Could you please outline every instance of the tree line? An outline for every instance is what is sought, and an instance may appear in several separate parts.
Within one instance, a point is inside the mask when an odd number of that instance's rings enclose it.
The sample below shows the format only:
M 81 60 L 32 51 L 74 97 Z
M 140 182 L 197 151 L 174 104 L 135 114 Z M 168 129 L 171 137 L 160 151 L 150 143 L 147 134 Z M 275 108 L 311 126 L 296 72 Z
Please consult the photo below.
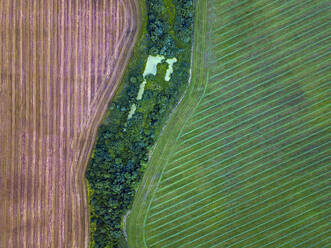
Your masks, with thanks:
M 175 8 L 175 18 L 172 24 L 168 17 L 169 0 L 146 0 L 147 16 L 147 24 L 145 28 L 145 36 L 136 50 L 140 58 L 146 58 L 133 60 L 129 65 L 123 80 L 124 86 L 116 97 L 111 102 L 104 121 L 99 128 L 96 144 L 86 172 L 90 192 L 90 221 L 93 228 L 93 243 L 96 248 L 102 247 L 115 248 L 119 247 L 120 241 L 124 239 L 121 227 L 121 221 L 123 216 L 132 204 L 136 188 L 142 177 L 148 161 L 148 153 L 155 142 L 169 114 L 185 90 L 189 77 L 192 32 L 193 26 L 193 0 L 171 0 Z M 174 71 L 169 82 L 164 82 L 164 75 L 159 74 L 147 76 L 149 85 L 146 89 L 141 100 L 136 99 L 140 84 L 143 80 L 142 76 L 147 56 L 156 54 L 163 55 L 167 58 L 176 57 L 178 61 L 173 67 Z M 128 121 L 128 113 L 132 104 L 136 104 L 137 108 L 135 113 Z

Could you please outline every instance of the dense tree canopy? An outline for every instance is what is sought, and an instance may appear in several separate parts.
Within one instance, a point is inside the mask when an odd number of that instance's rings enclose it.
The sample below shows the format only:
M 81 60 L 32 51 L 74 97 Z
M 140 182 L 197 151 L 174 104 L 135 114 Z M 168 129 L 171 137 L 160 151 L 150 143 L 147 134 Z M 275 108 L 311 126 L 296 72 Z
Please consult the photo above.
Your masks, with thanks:
M 164 82 L 164 75 L 148 76 L 148 82 L 150 87 L 146 89 L 141 100 L 136 99 L 140 84 L 143 80 L 144 61 L 136 61 L 130 67 L 124 78 L 124 87 L 110 105 L 107 116 L 98 131 L 98 138 L 86 174 L 91 192 L 90 207 L 94 211 L 90 214 L 94 229 L 94 237 L 95 247 L 119 247 L 119 242 L 124 239 L 121 227 L 121 219 L 132 203 L 136 188 L 143 174 L 144 169 L 148 161 L 148 152 L 155 142 L 164 122 L 183 92 L 188 81 L 189 75 L 191 42 L 193 15 L 193 7 L 192 0 L 172 0 L 176 13 L 173 26 L 168 22 L 166 6 L 163 0 L 146 0 L 148 18 L 145 39 L 139 46 L 138 50 L 145 59 L 149 55 L 161 54 L 167 58 L 176 57 L 179 61 L 173 65 L 174 70 L 169 82 Z M 133 116 L 128 121 L 128 114 L 132 104 L 136 104 L 137 108 Z

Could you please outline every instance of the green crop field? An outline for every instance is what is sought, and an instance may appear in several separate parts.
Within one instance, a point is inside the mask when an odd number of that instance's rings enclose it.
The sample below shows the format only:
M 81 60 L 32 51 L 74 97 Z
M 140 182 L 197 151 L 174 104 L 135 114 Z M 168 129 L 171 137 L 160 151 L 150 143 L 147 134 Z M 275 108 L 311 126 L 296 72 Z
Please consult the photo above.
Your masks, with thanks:
M 281 247 L 329 247 L 330 187 L 330 102 L 331 2 L 326 0 L 196 0 L 196 4 L 191 82 L 183 99 L 171 116 L 156 145 L 134 201 L 126 226 L 130 247 L 173 248 L 254 247 L 258 248 Z

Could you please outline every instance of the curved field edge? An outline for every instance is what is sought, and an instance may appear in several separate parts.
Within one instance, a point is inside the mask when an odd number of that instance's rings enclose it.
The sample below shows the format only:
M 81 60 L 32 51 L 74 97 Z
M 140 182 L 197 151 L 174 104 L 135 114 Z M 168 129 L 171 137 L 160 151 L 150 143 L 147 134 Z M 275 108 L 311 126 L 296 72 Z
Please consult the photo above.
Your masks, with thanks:
M 91 70 L 77 73 L 81 68 L 77 58 L 81 56 L 88 60 L 87 64 L 91 69 L 92 45 L 92 35 L 85 37 L 78 31 L 79 23 L 72 24 L 72 19 L 67 17 L 74 9 L 78 12 L 93 15 L 91 6 L 84 1 L 58 1 L 54 2 L 2 1 L 0 7 L 6 30 L 9 35 L 14 29 L 13 40 L 7 39 L 0 55 L 10 65 L 12 72 L 7 68 L 4 80 L 9 86 L 13 108 L 7 117 L 11 117 L 21 130 L 15 130 L 5 135 L 8 140 L 6 150 L 11 150 L 12 155 L 18 146 L 19 154 L 12 163 L 9 170 L 1 174 L 9 177 L 5 180 L 11 202 L 6 203 L 1 212 L 1 230 L 4 222 L 12 231 L 1 236 L 1 246 L 40 247 L 52 246 L 57 247 L 88 247 L 88 220 L 86 198 L 86 186 L 83 177 L 86 158 L 90 152 L 88 143 L 93 143 L 96 127 L 100 119 L 98 114 L 102 115 L 104 106 L 112 96 L 117 86 L 117 77 L 121 75 L 127 59 L 120 59 L 116 64 L 113 76 L 105 81 L 91 78 Z M 130 25 L 128 33 L 116 34 L 112 40 L 127 45 L 134 38 L 135 22 L 132 18 L 116 24 L 118 29 Z M 111 54 L 118 54 L 122 57 L 130 54 L 131 49 L 117 44 Z M 20 74 L 25 68 L 25 58 L 33 68 L 24 75 Z M 111 2 L 116 4 L 116 11 L 129 2 L 128 1 Z M 75 44 L 81 42 L 89 48 L 71 49 Z M 85 34 L 91 34 L 92 20 L 86 25 Z M 133 5 L 126 11 L 120 11 L 123 16 L 135 10 Z M 19 84 L 12 83 L 13 79 L 10 73 L 21 79 Z M 84 134 L 74 126 L 77 122 L 83 126 Z M 47 35 L 52 44 L 39 39 Z M 29 44 L 22 45 L 22 37 L 26 36 Z M 45 73 L 44 80 L 39 79 L 37 72 Z M 67 83 L 75 70 L 73 84 Z M 40 142 L 39 136 L 46 137 L 47 143 Z M 20 54 L 20 62 L 13 62 L 17 54 Z M 47 50 L 48 57 L 43 57 L 39 53 Z M 41 32 L 44 23 L 48 25 L 45 32 Z M 68 42 L 71 47 L 67 50 L 63 49 Z M 21 64 L 21 69 L 16 69 L 16 64 Z M 97 101 L 91 96 L 96 93 Z M 31 11 L 26 16 L 23 11 Z M 116 12 L 110 19 L 120 14 Z M 72 62 L 66 63 L 68 56 Z M 33 84 L 33 80 L 38 80 L 38 84 Z M 74 71 L 67 70 L 76 66 Z M 79 7 L 83 9 L 89 11 L 79 11 Z M 96 120 L 87 119 L 96 116 Z M 40 15 L 40 10 L 47 14 Z M 12 28 L 10 20 L 14 20 Z M 50 67 L 43 69 L 45 64 Z M 82 97 L 79 101 L 75 96 Z M 51 33 L 51 28 L 57 29 Z M 14 168 L 17 162 L 19 168 Z M 36 31 L 31 28 L 32 23 Z M 20 203 L 14 205 L 15 200 Z M 19 136 L 20 131 L 25 132 Z M 101 86 L 96 84 L 101 82 Z
M 144 227 L 149 208 L 155 192 L 157 191 L 161 176 L 167 163 L 167 159 L 174 147 L 183 127 L 193 111 L 198 104 L 204 93 L 206 87 L 207 71 L 205 66 L 204 53 L 207 41 L 207 23 L 205 22 L 207 13 L 207 6 L 205 1 L 195 1 L 194 12 L 195 10 L 193 47 L 191 75 L 191 82 L 183 99 L 172 114 L 171 118 L 168 122 L 157 141 L 143 178 L 139 186 L 129 215 L 126 224 L 129 247 L 147 247 L 145 239 Z M 195 42 L 198 40 L 204 42 Z
M 136 187 L 142 176 L 148 157 L 148 153 L 154 144 L 163 125 L 171 111 L 178 101 L 186 87 L 189 77 L 193 15 L 193 6 L 191 1 L 185 2 L 174 0 L 176 12 L 175 22 L 173 26 L 168 24 L 169 20 L 168 12 L 171 11 L 164 5 L 170 3 L 162 0 L 151 0 L 146 2 L 148 10 L 148 23 L 147 28 L 148 34 L 139 48 L 140 57 L 128 67 L 127 76 L 124 80 L 129 80 L 123 85 L 123 89 L 112 102 L 104 122 L 100 127 L 95 149 L 91 157 L 86 176 L 94 192 L 92 203 L 95 207 L 95 215 L 92 220 L 98 223 L 94 237 L 97 244 L 102 246 L 110 242 L 113 246 L 117 246 L 123 235 L 120 224 L 126 210 L 131 206 Z M 178 61 L 173 68 L 174 70 L 170 80 L 166 80 L 165 61 L 161 64 L 156 75 L 148 75 L 145 94 L 142 99 L 138 99 L 137 94 L 139 86 L 142 81 L 145 64 L 144 58 L 148 56 L 161 54 L 170 59 L 175 56 Z M 132 118 L 128 116 L 132 104 L 137 104 L 137 109 Z M 186 29 L 175 32 L 174 31 L 180 29 L 184 24 Z
M 142 37 L 144 32 L 141 28 L 143 23 L 145 22 L 144 13 L 143 0 L 131 0 L 125 2 L 129 4 L 131 18 L 136 21 L 132 23 L 131 31 L 135 34 L 121 46 L 121 55 L 118 60 L 116 69 L 119 73 L 116 78 L 116 79 L 112 77 L 109 81 L 116 80 L 116 84 L 110 93 L 105 91 L 101 102 L 98 102 L 99 106 L 96 111 L 98 113 L 97 117 L 93 119 L 92 126 L 88 133 L 88 137 L 90 137 L 90 142 L 86 142 L 79 158 L 79 162 L 83 163 L 83 168 L 77 179 L 78 183 L 83 187 L 80 187 L 83 196 L 83 203 L 84 209 L 89 213 L 85 216 L 89 219 L 84 220 L 89 224 L 85 236 L 88 241 L 89 247 L 93 247 L 94 243 L 91 244 L 90 241 L 94 242 L 93 233 L 96 228 L 94 224 L 91 232 L 91 222 L 90 218 L 91 212 L 95 212 L 90 203 L 88 195 L 93 195 L 93 191 L 90 186 L 89 187 L 85 176 L 88 163 L 97 139 L 98 128 L 107 116 L 107 110 L 111 101 L 121 90 L 123 86 L 121 83 L 126 73 L 129 69 L 128 67 L 130 60 L 139 58 L 135 50 L 135 45 Z
M 109 112 L 107 110 L 111 101 L 117 97 L 125 86 L 125 82 L 122 81 L 127 75 L 130 70 L 135 66 L 136 61 L 141 59 L 139 52 L 139 45 L 146 34 L 146 29 L 142 27 L 146 26 L 147 19 L 146 16 L 146 11 L 145 0 L 129 0 L 134 3 L 135 15 L 136 24 L 135 25 L 136 29 L 134 38 L 132 39 L 131 44 L 127 52 L 127 54 L 129 55 L 122 57 L 125 59 L 121 67 L 121 74 L 118 78 L 117 85 L 115 88 L 112 96 L 103 106 L 102 112 L 99 116 L 99 120 L 95 122 L 95 128 L 93 132 L 93 141 L 90 142 L 88 149 L 87 156 L 85 156 L 85 161 L 86 161 L 83 172 L 80 176 L 82 183 L 83 187 L 82 189 L 86 197 L 84 197 L 84 205 L 88 212 L 88 228 L 89 232 L 86 236 L 89 240 L 89 247 L 92 248 L 96 245 L 93 236 L 96 229 L 96 224 L 91 222 L 91 219 L 95 214 L 94 206 L 91 203 L 91 198 L 93 195 L 93 190 L 89 184 L 86 178 L 86 172 L 88 165 L 90 159 L 93 155 L 98 135 L 98 129 L 100 125 L 106 121 L 109 116 Z M 126 51 L 123 50 L 124 54 Z
M 79 155 L 77 158 L 77 163 L 82 165 L 80 172 L 75 179 L 76 184 L 82 187 L 78 187 L 81 191 L 82 199 L 83 203 L 83 207 L 87 213 L 85 216 L 85 223 L 87 223 L 88 227 L 85 234 L 86 244 L 89 244 L 90 236 L 90 226 L 88 196 L 88 189 L 85 177 L 86 169 L 96 140 L 98 127 L 106 114 L 107 108 L 110 101 L 115 95 L 123 77 L 125 70 L 130 58 L 137 39 L 141 24 L 140 21 L 140 16 L 138 0 L 131 0 L 127 1 L 124 1 L 128 6 L 130 13 L 130 19 L 133 20 L 130 26 L 131 31 L 134 35 L 129 34 L 128 37 L 131 39 L 125 39 L 124 44 L 123 41 L 120 48 L 121 50 L 120 55 L 116 63 L 116 67 L 113 69 L 118 73 L 113 73 L 111 78 L 107 81 L 114 81 L 115 83 L 111 91 L 107 90 L 104 91 L 100 100 L 95 103 L 95 109 L 96 117 L 88 120 L 92 122 L 85 125 L 91 127 L 86 133 L 82 133 L 81 137 L 89 137 Z M 128 34 L 121 34 L 125 37 Z

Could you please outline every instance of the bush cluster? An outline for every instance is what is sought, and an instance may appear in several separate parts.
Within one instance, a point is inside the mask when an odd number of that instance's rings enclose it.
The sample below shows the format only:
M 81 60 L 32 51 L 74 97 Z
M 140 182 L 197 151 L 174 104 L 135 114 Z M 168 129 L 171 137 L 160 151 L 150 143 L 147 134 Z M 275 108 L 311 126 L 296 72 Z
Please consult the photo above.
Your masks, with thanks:
M 174 71 L 170 81 L 165 83 L 163 75 L 149 76 L 148 81 L 156 87 L 146 88 L 142 100 L 137 101 L 136 99 L 140 84 L 143 80 L 142 75 L 146 61 L 136 60 L 129 68 L 124 78 L 124 86 L 121 91 L 110 104 L 105 120 L 99 128 L 96 144 L 86 172 L 86 177 L 93 192 L 90 202 L 93 213 L 91 217 L 91 223 L 95 226 L 93 236 L 95 247 L 119 247 L 124 238 L 121 228 L 122 217 L 131 206 L 137 185 L 142 177 L 148 160 L 148 154 L 169 114 L 183 93 L 188 82 L 189 74 L 193 12 L 192 0 L 173 0 L 176 12 L 174 25 L 170 25 L 166 15 L 167 7 L 162 0 L 146 0 L 147 12 L 146 38 L 138 46 L 138 51 L 143 59 L 150 55 L 160 54 L 168 58 L 175 56 L 178 60 L 174 65 Z M 137 109 L 132 118 L 128 120 L 128 113 L 132 104 L 136 104 Z

